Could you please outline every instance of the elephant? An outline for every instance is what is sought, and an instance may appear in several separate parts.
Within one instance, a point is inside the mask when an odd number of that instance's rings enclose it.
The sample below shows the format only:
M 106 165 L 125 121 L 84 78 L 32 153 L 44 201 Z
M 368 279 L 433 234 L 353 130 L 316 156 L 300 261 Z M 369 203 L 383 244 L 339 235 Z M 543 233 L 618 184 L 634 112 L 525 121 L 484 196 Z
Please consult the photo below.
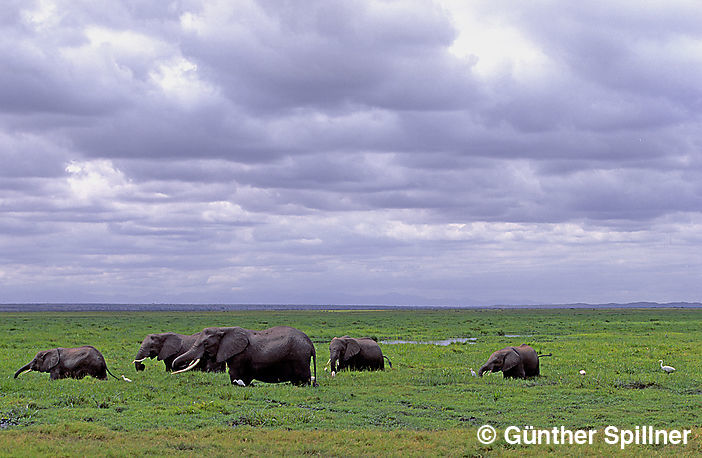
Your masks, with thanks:
M 56 348 L 38 352 L 34 358 L 28 363 L 22 367 L 14 374 L 14 378 L 25 372 L 33 371 L 50 373 L 50 380 L 54 380 L 66 378 L 74 378 L 78 379 L 88 376 L 92 376 L 102 380 L 107 380 L 107 372 L 116 379 L 119 379 L 111 373 L 107 367 L 105 360 L 101 352 L 92 346 L 84 346 L 75 348 Z M 129 381 L 130 380 L 123 377 L 124 380 Z
M 173 367 L 172 364 L 175 359 L 189 350 L 201 334 L 197 333 L 190 335 L 184 335 L 170 332 L 158 334 L 150 334 L 145 337 L 133 362 L 137 371 L 143 371 L 145 366 L 142 362 L 148 358 L 155 358 L 164 361 L 166 371 L 172 371 Z M 224 372 L 226 368 L 225 362 L 217 363 L 213 360 L 203 358 L 194 369 L 209 372 Z
M 316 351 L 309 337 L 300 330 L 286 326 L 278 326 L 260 331 L 250 330 L 239 327 L 209 327 L 202 330 L 198 338 L 188 351 L 173 360 L 173 367 L 178 368 L 188 364 L 185 368 L 171 373 L 174 374 L 192 370 L 204 356 L 219 363 L 226 362 L 229 369 L 230 383 L 246 386 L 254 379 L 264 382 L 275 383 L 289 381 L 297 385 L 311 384 L 316 387 Z M 310 357 L 314 364 L 314 378 L 310 374 Z
M 510 346 L 494 352 L 490 356 L 487 362 L 478 370 L 478 376 L 482 377 L 483 373 L 488 372 L 494 372 L 503 371 L 503 378 L 523 378 L 539 376 L 539 358 L 552 355 L 537 355 L 536 351 L 528 345 L 523 344 L 518 347 Z
M 335 376 L 336 372 L 346 368 L 350 370 L 384 370 L 384 360 L 386 358 L 391 369 L 393 365 L 387 356 L 384 356 L 377 342 L 370 338 L 353 338 L 348 336 L 344 336 L 340 338 L 334 337 L 329 345 L 331 370 L 332 377 Z

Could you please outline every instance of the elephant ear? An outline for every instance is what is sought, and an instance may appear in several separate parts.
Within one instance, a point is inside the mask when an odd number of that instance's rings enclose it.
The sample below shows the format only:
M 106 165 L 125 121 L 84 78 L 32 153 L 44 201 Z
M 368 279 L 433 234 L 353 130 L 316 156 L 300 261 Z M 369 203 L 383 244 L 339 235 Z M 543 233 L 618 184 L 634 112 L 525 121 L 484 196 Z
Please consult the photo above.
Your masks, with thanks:
M 48 350 L 44 356 L 43 363 L 41 369 L 42 372 L 48 372 L 59 363 L 60 358 L 59 357 L 59 352 L 57 348 L 53 350 Z
M 159 360 L 164 360 L 169 357 L 176 355 L 180 349 L 181 345 L 180 339 L 174 335 L 170 335 L 165 337 L 160 351 L 157 358 Z
M 360 347 L 356 340 L 351 338 L 347 338 L 349 339 L 345 339 L 346 345 L 346 349 L 344 353 L 343 360 L 347 360 L 357 355 L 360 351 Z
M 219 349 L 218 348 L 216 359 L 217 363 L 222 363 L 235 355 L 242 352 L 248 345 L 249 341 L 247 336 L 242 328 L 237 327 L 224 332 L 220 340 Z
M 503 372 L 511 369 L 515 366 L 520 363 L 520 357 L 514 350 L 510 350 L 505 356 L 502 368 Z

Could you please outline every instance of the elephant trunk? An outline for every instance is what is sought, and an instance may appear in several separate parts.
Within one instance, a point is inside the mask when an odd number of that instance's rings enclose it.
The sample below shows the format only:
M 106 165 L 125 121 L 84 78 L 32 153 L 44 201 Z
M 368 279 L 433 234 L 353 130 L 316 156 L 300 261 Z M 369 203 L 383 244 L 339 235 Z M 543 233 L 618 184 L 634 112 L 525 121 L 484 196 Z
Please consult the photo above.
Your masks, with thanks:
M 483 373 L 492 370 L 487 366 L 489 365 L 482 365 L 478 372 L 478 376 L 481 377 L 483 376 Z
M 21 368 L 17 370 L 18 371 L 14 374 L 14 378 L 16 378 L 21 374 L 25 372 L 33 370 L 30 368 L 32 363 L 31 361 L 30 363 L 28 363 Z
M 196 343 L 185 353 L 176 358 L 172 363 L 172 368 L 177 369 L 182 366 L 188 365 L 192 361 L 199 360 L 203 357 L 204 353 L 204 346 Z M 190 370 L 192 367 L 189 367 Z
M 137 371 L 142 371 L 145 369 L 145 365 L 141 363 L 149 357 L 149 353 L 143 345 L 143 343 L 133 361 L 133 362 Z
M 134 362 L 142 362 L 146 359 L 150 357 L 151 357 L 150 350 L 145 347 L 145 346 L 143 342 L 139 350 L 134 359 Z
M 343 356 L 343 350 L 336 346 L 334 348 L 330 348 L 330 368 L 333 374 L 340 370 L 340 366 L 341 360 Z
M 172 371 L 172 375 L 173 375 L 189 371 L 196 367 L 200 361 L 200 358 L 198 358 L 196 359 L 190 363 L 190 365 L 183 369 L 173 372 Z

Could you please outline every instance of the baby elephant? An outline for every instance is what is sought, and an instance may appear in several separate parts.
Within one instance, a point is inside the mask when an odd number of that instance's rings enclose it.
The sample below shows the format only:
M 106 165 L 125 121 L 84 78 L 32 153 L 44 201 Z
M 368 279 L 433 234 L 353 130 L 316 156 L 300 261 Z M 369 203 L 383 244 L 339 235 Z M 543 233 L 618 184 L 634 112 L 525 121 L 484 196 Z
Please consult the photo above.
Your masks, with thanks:
M 31 371 L 44 372 L 50 373 L 50 380 L 66 378 L 74 378 L 78 379 L 88 376 L 92 376 L 102 380 L 106 380 L 108 372 L 113 378 L 118 379 L 108 369 L 103 355 L 95 348 L 91 346 L 84 346 L 76 348 L 57 348 L 38 352 L 31 362 L 22 367 L 14 374 L 14 378 L 25 372 Z
M 539 358 L 545 356 L 551 356 L 551 354 L 545 355 L 538 355 L 534 349 L 526 344 L 523 344 L 518 347 L 507 347 L 492 353 L 487 362 L 478 370 L 478 376 L 482 377 L 483 373 L 488 371 L 493 372 L 502 371 L 504 378 L 522 378 L 539 376 Z
M 388 358 L 384 356 L 377 342 L 370 338 L 352 338 L 348 336 L 344 336 L 340 338 L 333 338 L 329 345 L 330 353 L 331 375 L 334 377 L 337 371 L 347 368 L 350 370 L 384 370 L 384 359 L 388 359 L 388 363 L 391 369 L 392 365 Z

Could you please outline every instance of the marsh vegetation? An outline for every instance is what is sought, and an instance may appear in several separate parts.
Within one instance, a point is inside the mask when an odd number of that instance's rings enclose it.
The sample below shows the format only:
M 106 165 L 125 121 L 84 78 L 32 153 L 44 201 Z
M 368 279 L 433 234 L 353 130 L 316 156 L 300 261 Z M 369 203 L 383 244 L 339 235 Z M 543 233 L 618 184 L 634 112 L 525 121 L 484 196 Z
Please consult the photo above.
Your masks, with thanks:
M 369 453 L 382 442 L 381 454 L 421 454 L 425 447 L 448 454 L 469 454 L 511 450 L 506 444 L 480 445 L 474 435 L 479 425 L 590 428 L 647 425 L 669 428 L 692 428 L 695 440 L 687 448 L 655 448 L 656 453 L 699 452 L 702 403 L 702 309 L 662 309 L 622 310 L 560 309 L 556 310 L 457 310 L 152 312 L 3 313 L 0 326 L 0 454 L 32 453 L 61 444 L 76 453 L 91 453 L 99 438 L 117 451 L 147 450 L 154 454 L 223 453 L 229 449 L 267 454 L 281 450 L 297 454 L 351 455 Z M 188 334 L 215 325 L 261 329 L 282 324 L 296 327 L 310 336 L 317 350 L 317 388 L 255 382 L 255 386 L 243 388 L 231 385 L 227 374 L 191 372 L 175 375 L 165 372 L 163 363 L 147 359 L 145 371 L 136 374 L 132 361 L 145 334 L 170 331 Z M 42 349 L 77 346 L 91 344 L 102 352 L 112 373 L 132 378 L 133 383 L 90 379 L 49 381 L 46 374 L 27 373 L 14 380 L 12 374 Z M 344 335 L 375 337 L 378 341 L 428 342 L 472 338 L 443 345 L 409 343 L 381 344 L 383 352 L 393 361 L 393 368 L 380 372 L 343 372 L 333 378 L 321 369 L 329 356 L 329 340 Z M 503 379 L 501 373 L 472 378 L 468 367 L 478 368 L 495 349 L 525 343 L 554 356 L 541 362 L 541 378 L 522 380 Z M 678 369 L 670 376 L 660 369 L 660 359 Z M 349 436 L 348 449 L 338 448 Z

